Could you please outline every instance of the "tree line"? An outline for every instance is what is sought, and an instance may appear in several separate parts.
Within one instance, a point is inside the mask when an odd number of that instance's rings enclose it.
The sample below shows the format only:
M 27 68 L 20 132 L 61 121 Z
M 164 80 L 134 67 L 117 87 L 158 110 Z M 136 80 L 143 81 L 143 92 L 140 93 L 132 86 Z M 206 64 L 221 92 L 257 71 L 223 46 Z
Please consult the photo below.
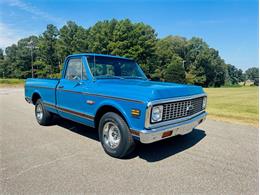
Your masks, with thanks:
M 33 66 L 33 75 L 38 78 L 43 77 L 59 77 L 63 64 L 64 58 L 69 54 L 86 52 L 115 55 L 128 57 L 136 60 L 141 66 L 147 76 L 153 80 L 158 80 L 170 82 L 187 83 L 199 85 L 206 87 L 219 87 L 225 85 L 235 85 L 248 79 L 252 80 L 258 85 L 258 68 L 252 68 L 243 73 L 243 71 L 230 64 L 226 64 L 219 54 L 217 50 L 209 47 L 207 43 L 200 38 L 196 37 L 189 39 L 183 37 L 170 35 L 164 38 L 158 38 L 155 30 L 149 25 L 142 23 L 133 23 L 129 19 L 121 20 L 112 19 L 98 22 L 93 26 L 87 29 L 71 21 L 67 22 L 64 26 L 59 29 L 52 24 L 47 25 L 46 30 L 39 36 L 31 36 L 21 39 L 17 43 L 0 50 L 0 72 L 4 78 L 27 78 L 32 77 L 32 64 Z

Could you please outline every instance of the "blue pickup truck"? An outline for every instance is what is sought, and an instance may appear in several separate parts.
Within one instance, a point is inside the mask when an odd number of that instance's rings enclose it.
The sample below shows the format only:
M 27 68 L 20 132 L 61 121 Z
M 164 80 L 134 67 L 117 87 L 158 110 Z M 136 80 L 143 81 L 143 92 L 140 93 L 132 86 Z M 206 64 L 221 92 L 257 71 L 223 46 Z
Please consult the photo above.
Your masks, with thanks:
M 56 115 L 98 129 L 100 142 L 106 153 L 114 157 L 121 158 L 130 153 L 134 148 L 137 141 L 144 143 L 150 143 L 168 138 L 177 135 L 183 135 L 191 132 L 194 128 L 205 120 L 207 114 L 205 110 L 207 102 L 207 97 L 202 88 L 198 86 L 161 82 L 154 82 L 149 80 L 135 61 L 131 59 L 116 56 L 86 53 L 82 54 L 76 54 L 68 56 L 65 60 L 61 79 L 27 79 L 25 85 L 25 97 L 26 101 L 35 105 L 35 113 L 36 119 L 40 125 L 49 125 L 53 120 L 53 116 Z

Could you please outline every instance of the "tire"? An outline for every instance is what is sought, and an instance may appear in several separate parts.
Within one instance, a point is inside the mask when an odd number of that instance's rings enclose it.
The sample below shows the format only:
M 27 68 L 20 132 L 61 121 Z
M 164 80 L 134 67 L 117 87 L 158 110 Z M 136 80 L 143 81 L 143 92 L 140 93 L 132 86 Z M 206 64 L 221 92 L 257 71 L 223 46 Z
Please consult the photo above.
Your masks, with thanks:
M 105 114 L 104 114 L 100 120 L 99 125 L 98 132 L 99 130 L 99 138 L 103 148 L 106 153 L 111 156 L 117 158 L 121 158 L 125 157 L 134 150 L 135 146 L 135 143 L 132 136 L 126 123 L 122 118 L 122 117 L 117 114 L 113 112 L 109 112 Z
M 38 99 L 35 104 L 35 116 L 37 121 L 40 125 L 47 126 L 51 124 L 52 123 L 52 119 L 53 117 L 51 113 L 46 110 L 42 101 L 40 100 L 42 99 Z

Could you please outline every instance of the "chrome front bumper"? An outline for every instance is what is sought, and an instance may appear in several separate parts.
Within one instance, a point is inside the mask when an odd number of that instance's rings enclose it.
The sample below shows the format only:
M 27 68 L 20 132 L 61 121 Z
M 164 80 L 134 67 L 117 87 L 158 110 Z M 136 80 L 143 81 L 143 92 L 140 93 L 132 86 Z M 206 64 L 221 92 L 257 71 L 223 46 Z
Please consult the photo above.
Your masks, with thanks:
M 139 136 L 140 142 L 145 143 L 150 143 L 165 139 L 171 137 L 178 135 L 184 135 L 191 132 L 195 127 L 205 121 L 207 113 L 205 112 L 191 119 L 181 122 L 165 126 L 152 129 L 148 130 L 142 130 L 138 132 Z M 164 133 L 169 131 L 172 131 L 172 134 L 165 137 L 163 137 Z

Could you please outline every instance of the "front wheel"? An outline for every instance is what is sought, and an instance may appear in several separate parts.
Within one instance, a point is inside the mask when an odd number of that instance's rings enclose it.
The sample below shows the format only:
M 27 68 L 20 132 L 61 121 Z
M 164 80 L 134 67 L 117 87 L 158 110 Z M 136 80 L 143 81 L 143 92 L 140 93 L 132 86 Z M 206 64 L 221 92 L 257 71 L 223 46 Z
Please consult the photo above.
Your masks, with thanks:
M 131 134 L 130 133 L 128 126 L 121 116 L 113 112 L 109 112 L 105 114 L 104 114 L 101 119 L 99 123 L 99 138 L 103 148 L 107 154 L 111 155 L 110 156 L 118 158 L 122 158 L 126 156 L 131 152 L 132 152 L 135 147 L 135 143 Z
M 41 99 L 40 100 L 39 98 L 35 104 L 35 115 L 37 122 L 41 125 L 46 126 L 51 124 L 52 122 L 52 114 L 46 110 Z

